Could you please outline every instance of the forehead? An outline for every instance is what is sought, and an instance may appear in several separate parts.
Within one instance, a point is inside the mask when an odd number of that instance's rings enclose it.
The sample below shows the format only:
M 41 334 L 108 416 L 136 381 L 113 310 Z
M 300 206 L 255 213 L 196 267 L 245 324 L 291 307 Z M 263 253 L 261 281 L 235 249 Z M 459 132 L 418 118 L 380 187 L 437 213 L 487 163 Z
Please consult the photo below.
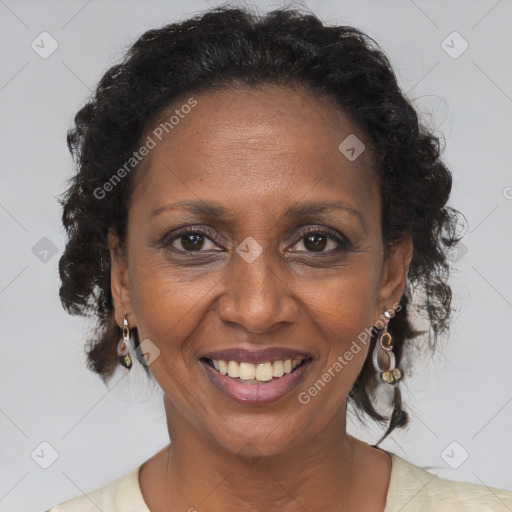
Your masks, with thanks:
M 375 201 L 376 185 L 372 159 L 367 138 L 331 100 L 323 96 L 313 96 L 309 91 L 276 86 L 265 86 L 258 89 L 247 88 L 223 89 L 193 95 L 193 103 L 187 95 L 160 114 L 144 135 L 153 139 L 154 147 L 136 172 L 135 195 L 155 203 L 161 203 L 173 199 L 225 200 L 234 203 L 268 206 L 297 201 L 302 197 L 313 195 L 315 199 L 336 200 L 342 195 L 352 196 L 355 202 Z M 366 147 L 354 160 L 350 151 L 355 142 L 357 152 Z M 195 103 L 192 108 L 183 107 Z

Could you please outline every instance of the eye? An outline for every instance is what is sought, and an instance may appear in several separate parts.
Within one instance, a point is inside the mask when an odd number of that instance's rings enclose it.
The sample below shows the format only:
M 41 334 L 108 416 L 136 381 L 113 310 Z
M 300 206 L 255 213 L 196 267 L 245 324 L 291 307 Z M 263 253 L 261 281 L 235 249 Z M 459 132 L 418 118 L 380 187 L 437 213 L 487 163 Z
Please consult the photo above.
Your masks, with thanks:
M 174 234 L 172 237 L 164 239 L 163 245 L 167 247 L 171 246 L 179 252 L 204 252 L 210 250 L 216 250 L 217 245 L 210 239 L 215 237 L 215 232 L 207 228 L 192 228 L 188 227 Z M 208 248 L 208 242 L 210 242 L 212 246 Z M 205 251 L 200 250 L 205 248 Z
M 307 252 L 318 252 L 316 253 L 339 251 L 348 248 L 349 243 L 348 240 L 336 231 L 326 227 L 315 227 L 303 232 L 299 235 L 301 238 L 300 242 L 292 247 L 295 247 L 301 243 L 303 244 Z M 330 249 L 329 246 L 329 241 L 332 241 Z
M 162 247 L 175 249 L 178 252 L 186 253 L 197 252 L 205 252 L 213 250 L 218 251 L 218 245 L 211 240 L 216 238 L 216 232 L 207 227 L 196 228 L 194 227 L 187 227 L 164 238 L 162 243 Z M 335 230 L 325 227 L 315 227 L 303 231 L 299 234 L 300 242 L 295 244 L 292 249 L 298 245 L 303 244 L 306 252 L 327 253 L 341 251 L 349 248 L 349 241 Z M 329 242 L 332 244 L 329 249 Z

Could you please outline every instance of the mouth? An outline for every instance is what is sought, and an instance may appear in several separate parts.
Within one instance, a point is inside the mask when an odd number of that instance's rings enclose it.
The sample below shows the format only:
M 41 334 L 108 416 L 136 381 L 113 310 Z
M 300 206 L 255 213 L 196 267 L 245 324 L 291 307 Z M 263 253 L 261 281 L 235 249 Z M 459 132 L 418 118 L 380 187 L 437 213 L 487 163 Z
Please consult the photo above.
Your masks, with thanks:
M 242 382 L 246 384 L 254 384 L 262 382 L 268 382 L 272 380 L 281 378 L 286 374 L 293 373 L 301 366 L 312 359 L 310 357 L 302 359 L 290 359 L 256 364 L 244 362 L 217 360 L 204 357 L 200 359 L 222 375 L 226 375 L 235 381 Z
M 313 362 L 311 357 L 253 363 L 241 361 L 227 361 L 220 359 L 214 359 L 203 356 L 199 361 L 203 366 L 210 381 L 215 387 L 225 395 L 236 402 L 248 405 L 253 405 L 269 403 L 279 400 L 292 391 L 304 377 Z

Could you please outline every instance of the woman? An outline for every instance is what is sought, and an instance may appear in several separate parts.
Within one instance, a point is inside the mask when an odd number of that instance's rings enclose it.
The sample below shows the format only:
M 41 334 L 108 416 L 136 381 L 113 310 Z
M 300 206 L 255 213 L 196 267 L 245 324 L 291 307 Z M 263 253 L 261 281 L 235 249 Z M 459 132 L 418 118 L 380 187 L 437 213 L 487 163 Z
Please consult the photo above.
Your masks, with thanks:
M 420 123 L 414 110 L 400 90 L 388 60 L 373 40 L 352 27 L 326 27 L 316 17 L 282 9 L 258 18 L 240 9 L 215 9 L 199 17 L 144 33 L 129 51 L 124 61 L 104 74 L 93 99 L 79 111 L 67 140 L 79 168 L 63 200 L 63 222 L 70 237 L 60 263 L 62 304 L 70 313 L 83 314 L 93 308 L 101 326 L 88 352 L 90 368 L 107 380 L 117 365 L 142 364 L 163 390 L 170 444 L 133 471 L 101 489 L 53 507 L 51 511 L 101 511 L 336 510 L 392 511 L 405 510 L 510 510 L 512 492 L 439 478 L 377 446 L 390 432 L 408 423 L 401 403 L 400 384 L 407 372 L 402 361 L 418 335 L 409 319 L 412 303 L 427 312 L 434 335 L 447 330 L 450 313 L 447 252 L 456 242 L 457 212 L 447 206 L 452 177 L 440 157 L 439 141 Z M 347 402 L 381 423 L 387 419 L 374 407 L 377 390 L 391 389 L 394 406 L 386 433 L 373 447 L 345 433 Z

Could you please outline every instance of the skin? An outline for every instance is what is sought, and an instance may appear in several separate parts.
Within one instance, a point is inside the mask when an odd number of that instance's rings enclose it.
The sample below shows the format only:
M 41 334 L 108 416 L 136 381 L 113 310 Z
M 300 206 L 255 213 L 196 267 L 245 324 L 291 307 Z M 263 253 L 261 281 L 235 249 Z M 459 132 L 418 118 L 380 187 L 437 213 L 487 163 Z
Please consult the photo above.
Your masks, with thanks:
M 381 230 L 380 196 L 367 137 L 327 99 L 300 89 L 266 86 L 259 89 L 226 89 L 194 95 L 198 103 L 150 153 L 137 172 L 130 204 L 126 245 L 121 247 L 115 233 L 109 236 L 112 260 L 112 287 L 116 320 L 120 326 L 126 313 L 130 328 L 137 327 L 141 341 L 149 338 L 161 352 L 149 368 L 163 391 L 171 443 L 144 464 L 138 476 L 142 494 L 151 512 L 197 509 L 201 512 L 227 510 L 261 511 L 384 510 L 392 462 L 386 452 L 373 448 L 346 433 L 346 399 L 369 352 L 366 345 L 307 406 L 298 401 L 299 392 L 306 391 L 342 356 L 361 331 L 375 324 L 402 297 L 412 253 L 411 239 L 405 237 L 385 256 Z M 314 360 L 299 387 L 277 401 L 266 405 L 241 405 L 229 399 L 210 383 L 198 358 L 207 350 L 236 347 L 280 346 L 305 350 Z M 152 217 L 154 209 L 183 200 L 214 202 L 230 210 L 233 218 L 200 216 L 172 208 Z M 314 202 L 342 201 L 359 214 L 336 210 L 293 220 L 283 217 L 289 206 Z M 161 239 L 184 226 L 210 226 L 217 238 L 207 235 L 187 253 L 179 237 L 162 249 Z M 302 231 L 319 226 L 331 228 L 350 240 L 348 248 L 321 234 L 317 240 L 325 244 L 315 251 Z M 354 133 L 368 148 L 352 162 L 338 150 L 339 143 Z M 263 252 L 250 264 L 235 251 L 247 236 L 256 239 Z M 166 120 L 185 100 L 161 116 Z

